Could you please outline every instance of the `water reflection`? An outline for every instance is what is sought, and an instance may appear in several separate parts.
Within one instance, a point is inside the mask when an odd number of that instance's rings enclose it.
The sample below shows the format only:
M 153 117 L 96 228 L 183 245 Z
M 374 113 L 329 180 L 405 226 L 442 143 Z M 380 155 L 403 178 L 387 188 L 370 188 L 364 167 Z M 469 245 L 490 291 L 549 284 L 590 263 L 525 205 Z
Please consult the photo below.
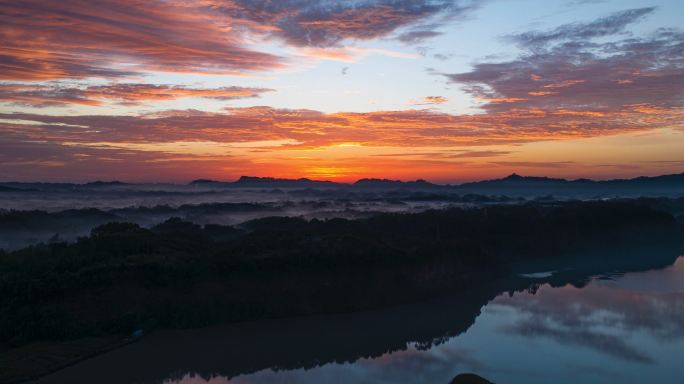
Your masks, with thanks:
M 441 300 L 363 313 L 247 323 L 198 330 L 161 332 L 150 335 L 140 342 L 84 362 L 42 379 L 41 383 L 70 383 L 75 382 L 167 384 L 285 383 L 447 383 L 456 374 L 467 371 L 476 372 L 495 382 L 506 383 L 643 382 L 680 383 L 684 380 L 680 361 L 684 348 L 684 258 L 675 260 L 678 250 L 660 250 L 645 257 L 642 249 L 614 257 L 587 258 L 591 262 L 575 263 L 572 270 L 542 267 L 560 271 L 549 276 L 516 279 Z

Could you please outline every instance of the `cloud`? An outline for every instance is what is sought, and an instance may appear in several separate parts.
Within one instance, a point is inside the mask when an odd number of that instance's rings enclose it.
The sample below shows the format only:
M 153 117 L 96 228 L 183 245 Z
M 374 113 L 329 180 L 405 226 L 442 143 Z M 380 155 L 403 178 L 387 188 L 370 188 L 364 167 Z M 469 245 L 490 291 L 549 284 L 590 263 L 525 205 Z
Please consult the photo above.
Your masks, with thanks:
M 585 5 L 590 4 L 596 4 L 605 3 L 608 1 L 606 0 L 571 0 L 573 1 L 569 1 L 564 5 L 567 7 L 573 7 Z
M 415 44 L 420 43 L 430 38 L 442 35 L 442 33 L 437 31 L 429 30 L 414 30 L 400 34 L 397 38 L 400 41 L 409 44 Z
M 490 150 L 481 150 L 479 151 L 459 151 L 458 153 L 450 154 L 443 155 L 450 158 L 484 158 L 502 156 L 507 155 L 511 153 L 510 151 Z
M 445 97 L 441 96 L 428 96 L 423 99 L 427 102 L 428 102 L 436 104 L 439 104 L 447 102 L 449 100 Z
M 560 289 L 549 289 L 543 286 L 535 295 L 523 294 L 510 300 L 502 298 L 495 300 L 497 304 L 508 305 L 516 308 L 533 318 L 546 318 L 552 323 L 566 328 L 585 329 L 608 327 L 627 333 L 641 332 L 649 334 L 663 340 L 684 336 L 684 297 L 680 292 L 675 294 L 651 291 L 639 292 L 627 289 L 608 289 L 595 284 L 590 284 L 580 289 L 570 286 L 566 286 Z M 599 312 L 610 316 L 596 316 Z
M 587 347 L 609 355 L 631 361 L 643 363 L 653 363 L 652 359 L 638 346 L 627 343 L 629 336 L 638 333 L 664 341 L 682 337 L 684 333 L 684 296 L 680 293 L 647 291 L 643 292 L 592 283 L 581 289 L 569 286 L 551 289 L 547 286 L 543 286 L 534 294 L 526 293 L 516 294 L 512 298 L 502 297 L 495 299 L 494 303 L 514 308 L 518 311 L 520 320 L 505 329 L 528 337 L 544 337 L 552 339 L 560 343 Z M 612 330 L 606 333 L 606 329 Z
M 0 2 L 0 80 L 23 81 L 41 81 L 57 79 L 98 77 L 105 78 L 138 76 L 142 73 L 153 71 L 233 75 L 242 75 L 255 71 L 273 70 L 290 65 L 284 57 L 255 49 L 258 43 L 274 38 L 296 48 L 328 48 L 345 46 L 353 42 L 382 38 L 402 29 L 422 25 L 422 29 L 403 35 L 403 39 L 417 41 L 437 32 L 428 31 L 425 22 L 431 20 L 442 21 L 469 13 L 478 6 L 473 0 L 364 0 L 352 1 L 332 0 L 324 1 L 302 0 L 263 1 L 241 0 L 202 0 L 194 2 L 179 0 L 101 0 L 94 6 L 86 0 L 23 0 Z
M 498 176 L 501 169 L 513 167 L 541 167 L 531 159 L 515 157 L 514 162 L 486 158 L 507 155 L 513 145 L 542 141 L 574 139 L 646 131 L 666 127 L 680 127 L 684 114 L 640 104 L 617 111 L 595 113 L 573 110 L 512 110 L 486 114 L 455 115 L 429 110 L 325 113 L 306 109 L 280 109 L 268 107 L 232 108 L 219 112 L 185 110 L 136 115 L 117 115 L 65 116 L 30 113 L 0 113 L 0 179 L 93 180 L 104 174 L 128 180 L 190 180 L 198 177 L 221 178 L 248 173 L 262 176 L 342 178 L 377 177 L 414 178 L 418 175 L 431 180 L 454 181 L 453 175 L 468 179 Z M 562 161 L 552 161 L 551 171 L 576 170 L 584 166 L 581 161 L 566 169 Z M 404 156 L 399 153 L 412 153 L 416 156 Z
M 446 61 L 447 60 L 453 56 L 452 54 L 447 54 L 437 53 L 433 55 L 434 58 L 442 61 Z
M 628 25 L 633 23 L 641 19 L 655 11 L 656 7 L 646 7 L 644 8 L 632 9 L 621 11 L 588 23 L 578 23 L 566 24 L 552 30 L 544 32 L 535 31 L 512 35 L 508 36 L 508 39 L 524 47 L 530 48 L 534 48 L 547 45 L 550 43 L 561 41 L 578 41 L 601 37 L 610 36 L 624 31 Z
M 501 166 L 521 168 L 550 168 L 554 169 L 559 168 L 566 168 L 570 167 L 577 166 L 577 163 L 573 161 L 562 161 L 550 162 L 546 161 L 542 162 L 526 161 L 498 161 L 491 164 L 493 164 Z
M 40 140 L 19 140 L 3 137 L 0 142 L 0 179 L 5 180 L 37 180 L 46 181 L 69 180 L 76 181 L 101 179 L 105 175 L 114 178 L 123 178 L 127 180 L 149 180 L 166 181 L 191 180 L 197 177 L 214 177 L 220 172 L 239 174 L 250 164 L 249 159 L 231 157 L 229 153 L 221 156 L 200 156 L 189 154 L 181 155 L 125 148 L 98 146 L 75 146 Z
M 679 126 L 684 111 L 659 108 L 649 105 L 631 105 L 615 111 L 592 112 L 583 110 L 561 109 L 549 111 L 538 109 L 503 111 L 489 114 L 455 115 L 428 110 L 383 111 L 360 113 L 349 112 L 327 113 L 304 109 L 279 109 L 268 107 L 232 108 L 220 113 L 191 110 L 167 112 L 135 116 L 64 116 L 16 113 L 0 114 L 0 128 L 6 137 L 15 136 L 24 140 L 45 140 L 59 143 L 68 142 L 87 144 L 105 142 L 130 143 L 148 143 L 184 141 L 243 142 L 270 140 L 290 140 L 297 143 L 290 147 L 313 147 L 352 143 L 365 146 L 389 146 L 412 147 L 504 144 L 591 137 Z
M 233 18 L 252 21 L 264 27 L 264 33 L 278 38 L 293 46 L 326 47 L 336 46 L 346 40 L 368 40 L 384 37 L 401 28 L 411 26 L 431 18 L 453 18 L 470 12 L 478 6 L 475 1 L 449 0 L 363 0 L 357 1 L 335 0 L 325 1 L 303 0 L 284 0 L 269 2 L 245 0 L 235 1 L 208 1 L 212 6 Z
M 177 1 L 101 0 L 94 6 L 91 2 L 80 0 L 23 0 L 0 2 L 0 80 L 43 80 L 69 78 L 130 76 L 139 71 L 199 72 L 204 73 L 234 74 L 248 71 L 274 69 L 285 65 L 280 57 L 246 48 L 243 37 L 232 30 L 231 21 L 208 7 Z
M 0 101 L 14 104 L 38 107 L 75 104 L 88 105 L 100 105 L 107 101 L 110 101 L 126 105 L 136 105 L 151 101 L 162 101 L 193 97 L 223 100 L 228 100 L 259 97 L 263 93 L 274 90 L 263 88 L 239 87 L 236 86 L 215 88 L 198 88 L 181 86 L 123 83 L 97 86 L 77 87 L 67 87 L 55 85 L 7 84 L 0 84 Z
M 419 105 L 425 105 L 442 104 L 448 102 L 448 98 L 441 96 L 428 96 L 415 100 L 410 100 L 410 104 Z
M 324 48 L 314 47 L 306 47 L 298 48 L 297 51 L 300 56 L 310 59 L 338 61 L 347 63 L 356 62 L 368 55 L 378 55 L 396 58 L 407 59 L 415 59 L 419 57 L 418 55 L 391 50 L 376 48 L 371 48 L 348 46 L 342 47 L 328 47 Z
M 405 157 L 413 157 L 429 159 L 441 158 L 444 159 L 481 158 L 486 158 L 504 156 L 512 153 L 511 151 L 491 150 L 473 150 L 469 151 L 463 150 L 446 150 L 448 151 L 434 152 L 416 152 L 416 151 L 401 153 L 385 153 L 373 155 L 373 156 L 386 157 L 396 157 L 400 158 Z
M 590 41 L 595 37 L 606 37 L 624 30 L 625 26 L 652 12 L 653 8 L 641 8 L 622 12 L 584 24 L 569 24 L 548 32 L 532 32 L 511 36 L 527 50 L 515 60 L 500 62 L 482 62 L 474 65 L 471 71 L 463 73 L 443 74 L 450 82 L 462 84 L 464 90 L 483 102 L 482 108 L 491 113 L 511 110 L 540 109 L 547 111 L 571 110 L 575 113 L 607 113 L 643 104 L 674 112 L 684 107 L 684 32 L 663 28 L 641 38 L 631 37 L 599 42 Z
M 528 338 L 535 337 L 544 337 L 552 339 L 562 344 L 587 347 L 612 356 L 628 361 L 648 364 L 653 363 L 653 359 L 638 348 L 629 344 L 620 337 L 607 333 L 582 329 L 556 328 L 552 327 L 540 320 L 528 319 L 520 322 L 508 329 L 508 330 Z

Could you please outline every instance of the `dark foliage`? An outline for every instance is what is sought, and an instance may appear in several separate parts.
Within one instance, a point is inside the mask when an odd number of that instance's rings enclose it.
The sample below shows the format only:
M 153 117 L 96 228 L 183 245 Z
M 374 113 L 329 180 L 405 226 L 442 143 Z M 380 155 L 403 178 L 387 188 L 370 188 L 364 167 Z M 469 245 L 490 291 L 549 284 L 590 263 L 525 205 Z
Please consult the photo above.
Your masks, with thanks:
M 129 223 L 111 223 L 94 228 L 90 235 L 70 244 L 57 242 L 38 245 L 11 252 L 0 252 L 0 342 L 16 345 L 39 339 L 58 339 L 128 333 L 139 328 L 200 326 L 222 321 L 236 321 L 282 316 L 359 310 L 429 297 L 450 291 L 465 291 L 480 283 L 507 276 L 511 263 L 524 259 L 550 257 L 597 244 L 638 239 L 652 233 L 663 234 L 678 230 L 673 215 L 652 209 L 647 203 L 623 202 L 580 202 L 491 206 L 474 209 L 433 210 L 417 214 L 379 214 L 367 219 L 352 220 L 338 219 L 306 221 L 300 218 L 268 218 L 251 221 L 237 228 L 217 225 L 201 226 L 175 218 L 148 229 Z

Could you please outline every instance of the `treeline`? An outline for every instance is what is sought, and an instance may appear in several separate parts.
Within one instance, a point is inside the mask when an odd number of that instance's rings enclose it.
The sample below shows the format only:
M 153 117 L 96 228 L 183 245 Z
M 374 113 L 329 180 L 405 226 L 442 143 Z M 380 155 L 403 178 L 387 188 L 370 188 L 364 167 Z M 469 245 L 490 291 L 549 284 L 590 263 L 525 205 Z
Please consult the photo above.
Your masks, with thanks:
M 128 334 L 137 329 L 204 326 L 212 323 L 296 315 L 360 310 L 470 289 L 508 275 L 512 263 L 523 259 L 552 257 L 589 247 L 627 241 L 652 240 L 653 236 L 679 236 L 679 227 L 673 215 L 637 201 L 605 202 L 534 203 L 466 209 L 434 210 L 416 214 L 379 214 L 366 219 L 311 220 L 277 217 L 254 220 L 237 227 L 214 225 L 201 226 L 174 218 L 148 229 L 129 223 L 109 223 L 93 229 L 90 235 L 71 243 L 57 242 L 32 246 L 13 252 L 0 251 L 0 343 L 18 345 L 34 340 L 73 338 L 111 334 Z

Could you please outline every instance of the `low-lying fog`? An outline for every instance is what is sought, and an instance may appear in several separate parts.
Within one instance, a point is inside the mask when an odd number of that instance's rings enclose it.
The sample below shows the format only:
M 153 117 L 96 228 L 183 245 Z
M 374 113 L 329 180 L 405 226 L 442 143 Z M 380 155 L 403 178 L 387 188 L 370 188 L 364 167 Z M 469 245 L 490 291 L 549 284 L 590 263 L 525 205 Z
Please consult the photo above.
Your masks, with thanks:
M 552 201 L 572 199 L 596 199 L 617 198 L 617 195 L 593 194 L 594 190 L 579 190 L 559 195 L 550 195 L 554 190 L 525 187 L 523 195 L 520 188 L 498 188 L 496 196 L 486 189 L 472 193 L 449 188 L 354 188 L 346 187 L 282 188 L 240 188 L 209 184 L 199 185 L 94 183 L 82 185 L 72 184 L 20 183 L 20 191 L 13 182 L 8 189 L 7 184 L 0 191 L 0 249 L 10 250 L 41 242 L 72 240 L 89 233 L 92 228 L 109 222 L 124 221 L 150 227 L 173 217 L 199 224 L 237 225 L 250 220 L 271 216 L 300 216 L 306 218 L 361 218 L 380 212 L 414 212 L 452 207 L 470 207 L 485 204 L 517 204 L 529 201 Z M 662 205 L 675 216 L 684 214 L 684 198 L 654 200 L 654 204 Z
M 514 203 L 523 199 L 402 190 L 386 190 L 358 191 L 331 189 L 203 189 L 192 186 L 133 185 L 94 188 L 56 188 L 16 192 L 0 193 L 0 248 L 9 250 L 40 242 L 71 240 L 89 233 L 92 228 L 113 221 L 126 221 L 149 227 L 174 217 L 200 224 L 236 225 L 254 219 L 270 216 L 301 216 L 307 218 L 355 218 L 367 216 L 375 212 L 413 212 L 457 206 L 465 206 L 489 203 Z

